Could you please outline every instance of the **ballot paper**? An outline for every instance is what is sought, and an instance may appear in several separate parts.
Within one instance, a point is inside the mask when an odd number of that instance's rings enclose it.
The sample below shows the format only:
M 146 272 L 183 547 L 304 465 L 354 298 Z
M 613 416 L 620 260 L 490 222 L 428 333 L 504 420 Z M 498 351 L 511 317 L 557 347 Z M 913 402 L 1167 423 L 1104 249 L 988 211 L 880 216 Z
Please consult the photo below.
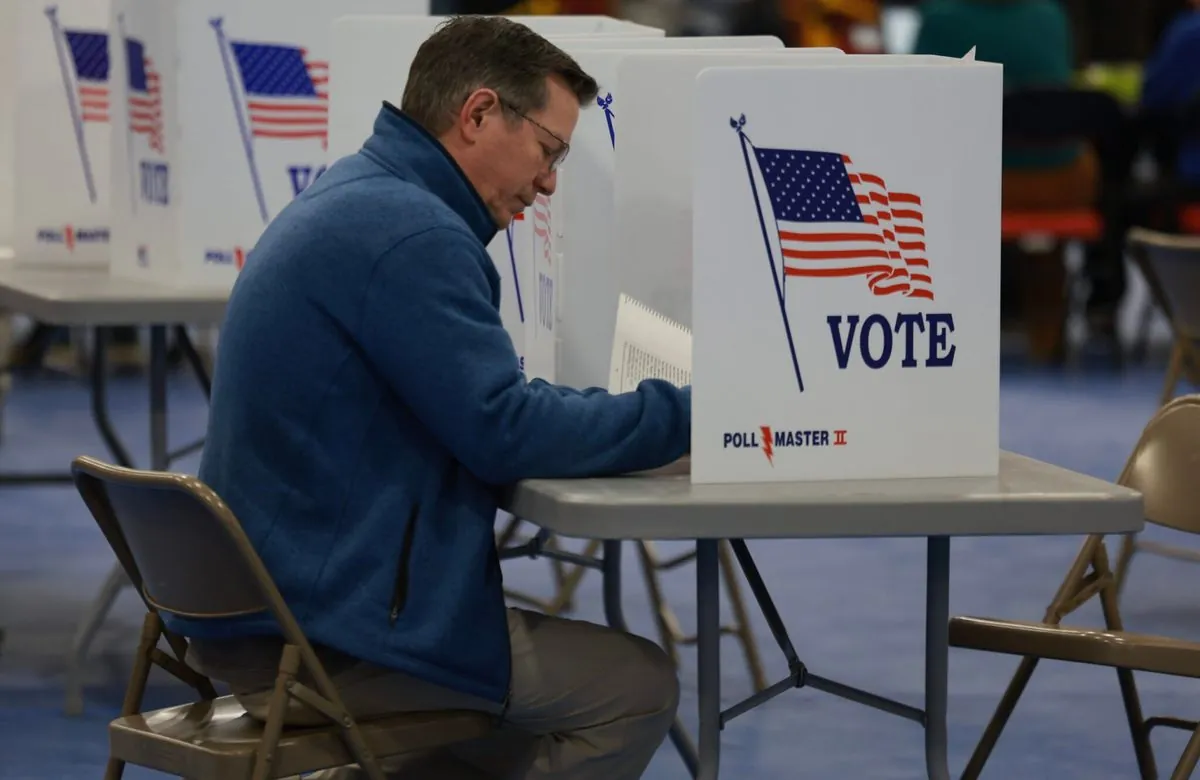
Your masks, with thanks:
M 610 367 L 609 391 L 613 393 L 629 392 L 635 390 L 640 382 L 646 379 L 663 379 L 677 386 L 691 385 L 692 336 L 690 330 L 623 293 L 619 301 Z

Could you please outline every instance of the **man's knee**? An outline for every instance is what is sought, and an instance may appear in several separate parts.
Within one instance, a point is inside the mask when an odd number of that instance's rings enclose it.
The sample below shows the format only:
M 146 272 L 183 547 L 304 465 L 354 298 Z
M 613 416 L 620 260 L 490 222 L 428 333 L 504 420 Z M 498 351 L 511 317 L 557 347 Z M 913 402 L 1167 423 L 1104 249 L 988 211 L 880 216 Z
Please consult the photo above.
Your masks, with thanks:
M 635 649 L 636 659 L 631 669 L 621 679 L 629 715 L 658 715 L 668 726 L 673 720 L 679 703 L 680 689 L 677 668 L 666 652 L 656 644 L 638 636 L 628 637 Z

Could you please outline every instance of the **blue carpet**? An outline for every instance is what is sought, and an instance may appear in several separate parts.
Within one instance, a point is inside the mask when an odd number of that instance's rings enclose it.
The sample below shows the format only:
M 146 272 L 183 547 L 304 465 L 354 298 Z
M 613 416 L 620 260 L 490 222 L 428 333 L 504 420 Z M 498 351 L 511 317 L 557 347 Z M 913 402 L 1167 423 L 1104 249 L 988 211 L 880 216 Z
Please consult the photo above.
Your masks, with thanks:
M 99 532 L 70 488 L 43 487 L 0 490 L 0 622 L 9 632 L 0 665 L 0 779 L 99 778 L 106 751 L 105 725 L 118 709 L 141 616 L 137 599 L 126 593 L 95 643 L 88 669 L 88 705 L 83 717 L 62 715 L 62 677 L 73 626 L 112 563 Z M 910 539 L 757 544 L 751 545 L 803 658 L 813 672 L 920 705 L 922 687 L 924 542 Z M 723 735 L 723 777 L 878 780 L 924 776 L 922 731 L 914 724 L 807 690 L 786 695 L 730 724 Z M 1162 370 L 1156 368 L 1118 374 L 1007 371 L 1002 384 L 1002 446 L 1106 479 L 1114 478 L 1155 405 Z M 1039 669 L 984 774 L 990 778 L 1129 778 L 1137 775 L 1113 671 L 1046 663 Z M 1081 542 L 1077 538 L 991 538 L 953 541 L 951 612 L 1037 619 Z M 2 470 L 62 468 L 76 453 L 106 455 L 90 421 L 85 388 L 71 380 L 27 378 L 19 382 L 5 411 L 0 463 Z M 1149 557 L 1136 560 L 1123 607 L 1129 628 L 1200 638 L 1200 606 L 1187 594 L 1200 577 L 1200 567 Z M 1016 664 L 1014 659 L 954 650 L 951 657 L 951 769 L 959 772 Z M 112 383 L 113 418 L 139 462 L 145 463 L 148 439 L 145 380 L 121 379 Z M 1184 717 L 1200 716 L 1196 683 L 1142 674 L 1137 677 L 1147 711 Z M 172 442 L 179 446 L 202 433 L 205 411 L 201 394 L 183 376 L 171 386 Z M 633 630 L 654 636 L 649 607 L 631 554 L 624 599 Z M 549 590 L 548 563 L 516 560 L 505 565 L 507 585 L 544 594 Z M 687 630 L 694 612 L 694 588 L 689 568 L 665 576 L 668 597 Z M 723 681 L 727 701 L 750 690 L 736 642 L 726 639 Z M 599 577 L 590 573 L 579 590 L 577 617 L 601 621 Z M 684 780 L 683 766 L 668 745 L 652 763 L 649 780 Z M 1185 735 L 1165 732 L 1154 737 L 1162 774 L 1166 774 L 1185 743 Z M 694 724 L 694 652 L 683 648 L 684 717 Z M 763 621 L 754 624 L 771 677 L 786 671 Z M 153 703 L 173 702 L 183 689 L 160 679 L 149 692 Z M 1097 624 L 1098 609 L 1084 609 L 1077 620 Z M 1147 536 L 1166 540 L 1173 535 L 1154 529 Z M 128 778 L 157 776 L 131 768 Z M 194 470 L 195 458 L 176 467 Z

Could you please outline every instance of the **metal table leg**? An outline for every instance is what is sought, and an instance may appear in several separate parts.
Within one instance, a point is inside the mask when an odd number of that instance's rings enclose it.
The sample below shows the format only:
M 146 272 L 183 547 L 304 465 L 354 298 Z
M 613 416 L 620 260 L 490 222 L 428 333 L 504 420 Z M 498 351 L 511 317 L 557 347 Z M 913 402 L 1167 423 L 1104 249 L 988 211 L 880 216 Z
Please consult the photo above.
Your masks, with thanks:
M 119 563 L 113 566 L 104 584 L 78 625 L 68 660 L 65 710 L 68 715 L 79 715 L 83 709 L 83 691 L 82 672 L 91 644 L 128 579 Z M 166 325 L 151 326 L 149 378 L 151 469 L 162 470 L 167 467 L 169 456 L 167 444 L 167 362 Z M 116 460 L 123 466 L 133 467 L 132 459 L 118 439 L 107 414 L 106 385 L 105 332 L 97 327 L 93 360 L 93 413 L 98 429 Z
M 928 537 L 927 544 L 926 643 L 925 654 L 925 742 L 927 773 L 930 780 L 950 780 L 947 753 L 947 723 L 949 584 L 950 537 Z
M 721 722 L 720 693 L 719 557 L 718 540 L 698 540 L 696 561 L 699 711 L 699 767 L 698 780 L 716 780 L 719 771 Z
M 604 606 L 608 625 L 615 629 L 628 632 L 628 627 L 624 616 L 621 592 L 621 576 L 622 544 L 621 540 L 605 540 L 604 545 L 602 565 Z M 697 777 L 699 770 L 699 759 L 696 749 L 678 717 L 670 730 L 670 738 L 692 777 Z M 714 548 L 714 562 L 716 553 Z

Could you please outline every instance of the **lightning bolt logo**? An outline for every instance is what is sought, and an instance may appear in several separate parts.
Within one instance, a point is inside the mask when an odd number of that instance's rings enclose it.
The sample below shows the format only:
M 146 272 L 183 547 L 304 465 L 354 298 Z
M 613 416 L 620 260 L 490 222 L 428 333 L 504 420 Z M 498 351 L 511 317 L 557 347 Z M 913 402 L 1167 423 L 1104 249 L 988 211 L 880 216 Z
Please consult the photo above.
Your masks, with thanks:
M 760 430 L 763 436 L 762 449 L 769 463 L 773 466 L 773 455 L 771 430 L 770 426 L 760 426 Z

